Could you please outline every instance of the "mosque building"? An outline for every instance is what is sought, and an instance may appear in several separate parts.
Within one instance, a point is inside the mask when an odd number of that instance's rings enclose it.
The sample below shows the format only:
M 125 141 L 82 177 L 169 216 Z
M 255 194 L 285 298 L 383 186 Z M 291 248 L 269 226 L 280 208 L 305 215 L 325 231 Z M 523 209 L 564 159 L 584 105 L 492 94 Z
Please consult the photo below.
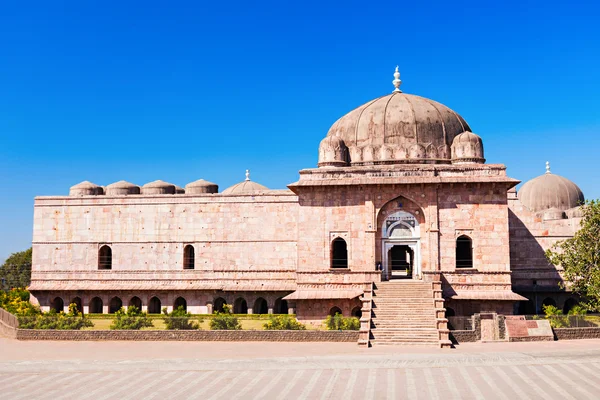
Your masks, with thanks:
M 306 323 L 319 323 L 332 313 L 373 318 L 368 324 L 373 340 L 390 340 L 388 328 L 421 329 L 423 340 L 447 340 L 445 316 L 466 316 L 486 311 L 505 314 L 538 312 L 543 304 L 553 304 L 566 310 L 574 305 L 577 299 L 558 285 L 562 280 L 560 268 L 549 264 L 543 254 L 555 241 L 571 237 L 579 227 L 583 194 L 573 182 L 549 171 L 515 189 L 519 181 L 508 176 L 504 164 L 485 164 L 483 141 L 459 114 L 438 102 L 400 91 L 400 75 L 396 67 L 393 92 L 363 104 L 337 120 L 319 145 L 318 167 L 300 170 L 298 181 L 276 191 L 252 181 L 247 170 L 245 180 L 220 192 L 218 185 L 201 179 L 181 187 L 159 180 L 140 186 L 122 180 L 104 187 L 86 181 L 71 187 L 69 195 L 35 197 L 31 294 L 43 310 L 63 309 L 73 302 L 85 313 L 110 313 L 133 304 L 152 314 L 181 305 L 194 314 L 212 313 L 231 303 L 235 313 L 290 313 Z M 373 298 L 379 298 L 382 303 L 373 309 Z

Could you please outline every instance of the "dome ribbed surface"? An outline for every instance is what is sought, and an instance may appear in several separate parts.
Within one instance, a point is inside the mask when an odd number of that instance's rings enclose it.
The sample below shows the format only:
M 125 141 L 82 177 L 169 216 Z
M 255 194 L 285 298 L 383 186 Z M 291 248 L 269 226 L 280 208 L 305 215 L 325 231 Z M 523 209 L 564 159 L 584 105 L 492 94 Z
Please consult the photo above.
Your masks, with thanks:
M 218 193 L 218 185 L 214 183 L 207 181 L 203 179 L 199 179 L 199 180 L 189 183 L 185 186 L 185 190 L 186 194 L 203 194 Z
M 249 194 L 253 194 L 269 190 L 268 188 L 262 185 L 252 181 L 243 181 L 228 188 L 223 191 L 222 194 L 227 195 L 236 195 Z
M 440 162 L 449 163 L 451 158 L 450 147 L 455 137 L 463 132 L 472 130 L 463 118 L 451 109 L 437 102 L 418 96 L 402 93 L 394 93 L 376 99 L 357 108 L 342 117 L 332 125 L 327 135 L 342 139 L 349 152 L 350 165 L 373 164 Z
M 518 192 L 518 197 L 522 204 L 532 212 L 536 212 L 552 209 L 564 211 L 581 205 L 585 200 L 583 193 L 577 185 L 568 179 L 561 176 L 550 173 L 546 173 L 531 180 L 525 183 Z

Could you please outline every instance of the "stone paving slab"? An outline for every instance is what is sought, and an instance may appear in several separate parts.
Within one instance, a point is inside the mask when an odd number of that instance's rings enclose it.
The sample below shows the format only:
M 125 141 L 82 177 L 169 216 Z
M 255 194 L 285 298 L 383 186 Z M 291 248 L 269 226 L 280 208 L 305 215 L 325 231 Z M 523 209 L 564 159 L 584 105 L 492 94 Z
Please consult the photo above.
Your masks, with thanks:
M 40 358 L 33 355 L 38 343 L 0 340 L 0 398 L 15 399 L 256 399 L 569 399 L 598 399 L 600 391 L 600 340 L 563 342 L 559 345 L 528 343 L 477 344 L 448 351 L 419 350 L 398 347 L 377 351 L 342 346 L 322 347 L 320 343 L 313 347 L 295 343 L 282 347 L 268 342 L 250 346 L 238 343 L 212 343 L 210 349 L 203 346 L 162 346 L 170 343 L 135 343 L 128 352 L 119 342 L 104 342 L 98 347 L 77 343 L 43 342 L 47 346 Z M 207 351 L 205 358 L 195 352 L 200 349 Z M 230 351 L 238 351 L 238 357 L 230 357 Z

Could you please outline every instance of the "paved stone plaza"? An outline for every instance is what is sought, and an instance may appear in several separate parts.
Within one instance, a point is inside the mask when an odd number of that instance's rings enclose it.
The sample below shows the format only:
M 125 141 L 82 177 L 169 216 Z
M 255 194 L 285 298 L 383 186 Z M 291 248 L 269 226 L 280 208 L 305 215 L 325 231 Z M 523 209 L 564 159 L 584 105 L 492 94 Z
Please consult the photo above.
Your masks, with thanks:
M 352 343 L 212 343 L 188 342 L 22 342 L 0 338 L 0 399 L 235 399 L 261 398 L 270 399 L 499 399 L 598 399 L 600 391 L 600 340 L 529 343 L 466 344 L 454 350 L 412 347 L 382 347 L 362 350 Z

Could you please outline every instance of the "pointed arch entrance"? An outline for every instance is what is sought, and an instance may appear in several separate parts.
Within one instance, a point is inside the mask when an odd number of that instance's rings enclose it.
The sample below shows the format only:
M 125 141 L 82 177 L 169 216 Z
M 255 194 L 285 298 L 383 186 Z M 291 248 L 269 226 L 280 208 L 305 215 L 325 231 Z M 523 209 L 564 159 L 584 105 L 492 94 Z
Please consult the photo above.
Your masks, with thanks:
M 398 211 L 386 217 L 383 223 L 382 230 L 382 257 L 383 277 L 389 279 L 421 279 L 420 231 L 419 222 L 415 216 L 405 211 Z

